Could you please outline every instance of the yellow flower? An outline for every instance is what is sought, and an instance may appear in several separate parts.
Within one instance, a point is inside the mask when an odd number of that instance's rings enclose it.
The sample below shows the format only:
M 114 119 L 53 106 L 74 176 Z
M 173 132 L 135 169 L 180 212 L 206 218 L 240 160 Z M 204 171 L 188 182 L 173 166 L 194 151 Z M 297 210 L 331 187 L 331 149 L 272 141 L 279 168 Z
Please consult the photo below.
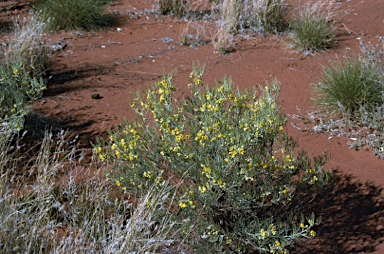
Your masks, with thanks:
M 268 94 L 269 92 L 269 87 L 267 86 L 266 85 L 265 89 Z
M 198 188 L 201 193 L 203 193 L 207 191 L 206 187 L 202 186 L 204 187 L 199 186 Z
M 261 229 L 260 232 L 262 237 L 265 237 L 266 233 L 267 232 L 263 230 L 265 229 Z
M 120 181 L 116 181 L 116 185 L 119 186 L 121 185 Z
M 275 246 L 277 246 L 277 247 L 281 245 L 279 241 L 275 241 Z
M 211 169 L 204 166 L 205 165 L 200 165 L 202 166 L 204 171 L 209 174 L 211 174 Z
M 313 238 L 314 237 L 316 236 L 316 232 L 312 230 L 311 229 L 310 234 Z
M 150 171 L 146 172 L 144 172 L 143 175 L 146 179 L 147 178 L 151 179 L 152 177 L 152 172 Z

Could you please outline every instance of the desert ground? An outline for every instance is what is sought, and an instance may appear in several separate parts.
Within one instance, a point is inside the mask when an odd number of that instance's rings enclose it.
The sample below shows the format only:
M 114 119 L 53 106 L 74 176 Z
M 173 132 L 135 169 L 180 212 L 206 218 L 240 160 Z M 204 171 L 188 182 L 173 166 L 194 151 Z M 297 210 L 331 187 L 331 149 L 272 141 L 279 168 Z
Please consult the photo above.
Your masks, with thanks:
M 74 31 L 48 34 L 46 40 L 62 47 L 51 56 L 48 74 L 50 78 L 44 96 L 34 103 L 32 112 L 39 120 L 28 120 L 30 125 L 35 125 L 38 130 L 45 126 L 68 129 L 79 135 L 80 147 L 92 153 L 91 143 L 98 137 L 107 137 L 106 131 L 116 125 L 125 117 L 132 120 L 134 115 L 130 105 L 137 90 L 144 90 L 162 77 L 163 71 L 177 71 L 175 82 L 179 98 L 187 93 L 188 77 L 194 63 L 206 66 L 203 78 L 205 84 L 211 84 L 225 76 L 230 76 L 235 84 L 242 89 L 259 85 L 276 78 L 281 82 L 281 92 L 278 100 L 288 120 L 285 130 L 298 141 L 300 148 L 306 150 L 310 156 L 317 155 L 327 150 L 331 157 L 324 169 L 334 170 L 340 178 L 337 185 L 320 195 L 307 208 L 323 218 L 321 225 L 316 227 L 317 237 L 311 240 L 306 239 L 298 241 L 291 253 L 384 253 L 384 161 L 376 157 L 370 149 L 356 150 L 349 147 L 351 139 L 306 131 L 300 131 L 292 125 L 301 125 L 300 120 L 290 117 L 296 114 L 303 114 L 315 110 L 310 100 L 313 96 L 312 83 L 316 83 L 323 67 L 348 55 L 356 56 L 359 52 L 359 38 L 364 35 L 366 42 L 377 43 L 376 37 L 384 34 L 384 0 L 341 0 L 334 3 L 338 10 L 337 39 L 336 46 L 323 52 L 309 55 L 296 52 L 285 43 L 286 34 L 271 34 L 251 36 L 235 36 L 235 49 L 227 54 L 217 53 L 209 39 L 213 36 L 214 23 L 203 19 L 196 21 L 205 27 L 205 45 L 187 46 L 180 45 L 180 35 L 186 24 L 186 20 L 154 13 L 154 2 L 149 0 L 117 0 L 107 9 L 116 14 L 118 22 L 114 26 L 98 32 Z M 10 22 L 12 16 L 27 15 L 28 5 L 20 0 L 15 8 L 0 18 Z M 91 99 L 93 93 L 98 93 L 101 98 Z

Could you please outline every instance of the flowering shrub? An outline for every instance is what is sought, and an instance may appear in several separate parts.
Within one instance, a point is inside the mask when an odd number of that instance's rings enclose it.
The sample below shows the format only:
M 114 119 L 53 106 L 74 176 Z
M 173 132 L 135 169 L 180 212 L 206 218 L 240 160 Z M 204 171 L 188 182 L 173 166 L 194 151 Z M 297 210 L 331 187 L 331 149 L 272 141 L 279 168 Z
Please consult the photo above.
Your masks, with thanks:
M 139 94 L 132 105 L 138 117 L 134 122 L 127 120 L 113 131 L 109 131 L 111 141 L 98 140 L 94 147 L 100 159 L 106 163 L 107 177 L 125 191 L 138 197 L 144 196 L 154 183 L 160 189 L 166 179 L 174 183 L 181 183 L 173 210 L 180 218 L 179 225 L 187 243 L 200 253 L 208 251 L 247 253 L 254 251 L 274 253 L 286 253 L 286 249 L 296 238 L 316 236 L 313 226 L 320 222 L 313 215 L 306 219 L 295 215 L 290 205 L 294 199 L 315 193 L 328 179 L 331 174 L 322 171 L 322 159 L 317 160 L 314 166 L 303 153 L 296 157 L 294 152 L 295 144 L 283 131 L 286 120 L 278 110 L 276 100 L 279 90 L 279 82 L 275 80 L 262 89 L 263 94 L 257 98 L 256 90 L 243 92 L 234 88 L 230 79 L 225 78 L 213 87 L 203 87 L 203 68 L 193 68 L 189 85 L 192 96 L 177 101 L 174 97 L 176 89 L 173 82 L 172 74 L 164 74 L 164 78 L 148 90 L 144 99 Z
M 0 118 L 10 123 L 15 131 L 20 131 L 24 126 L 24 116 L 29 112 L 30 103 L 42 97 L 43 91 L 45 88 L 45 82 L 42 78 L 38 79 L 30 76 L 27 72 L 23 70 L 21 61 L 13 61 L 6 64 L 0 65 Z

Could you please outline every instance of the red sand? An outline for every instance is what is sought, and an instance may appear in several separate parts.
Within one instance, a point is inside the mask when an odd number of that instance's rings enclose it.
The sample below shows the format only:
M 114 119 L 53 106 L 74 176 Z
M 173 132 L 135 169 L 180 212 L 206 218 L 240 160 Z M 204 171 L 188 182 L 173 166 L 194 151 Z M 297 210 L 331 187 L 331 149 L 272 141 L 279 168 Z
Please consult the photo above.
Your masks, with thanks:
M 297 107 L 303 112 L 308 112 L 308 101 L 311 96 L 311 83 L 315 82 L 323 66 L 347 54 L 355 55 L 359 52 L 357 39 L 363 32 L 368 43 L 384 33 L 384 0 L 372 0 L 360 1 L 354 0 L 335 3 L 339 6 L 338 43 L 336 47 L 325 52 L 310 56 L 294 53 L 286 45 L 284 41 L 286 35 L 259 36 L 239 41 L 234 52 L 226 55 L 215 53 L 212 44 L 191 48 L 179 44 L 179 37 L 183 23 L 171 17 L 158 15 L 143 15 L 139 18 L 129 16 L 127 11 L 137 11 L 154 8 L 152 1 L 146 0 L 131 1 L 119 0 L 116 5 L 110 7 L 111 11 L 126 12 L 119 15 L 120 24 L 116 27 L 101 32 L 61 33 L 47 37 L 49 41 L 62 41 L 67 46 L 52 58 L 52 77 L 43 98 L 36 102 L 33 108 L 34 112 L 56 119 L 62 127 L 69 128 L 80 135 L 82 148 L 90 148 L 89 141 L 94 141 L 99 136 L 106 136 L 106 130 L 112 127 L 124 117 L 132 118 L 133 112 L 130 107 L 131 100 L 138 89 L 144 89 L 162 76 L 164 66 L 168 72 L 177 69 L 176 85 L 180 96 L 187 91 L 187 77 L 191 71 L 192 63 L 200 63 L 207 66 L 204 76 L 205 84 L 210 84 L 226 75 L 231 76 L 234 83 L 243 88 L 255 86 L 276 77 L 281 82 L 282 88 L 279 99 L 286 114 L 298 114 Z M 323 217 L 323 223 L 316 228 L 318 236 L 313 240 L 300 240 L 290 253 L 384 253 L 384 205 L 383 201 L 384 171 L 384 161 L 375 157 L 371 151 L 356 151 L 348 147 L 348 138 L 331 137 L 325 134 L 317 134 L 301 133 L 290 125 L 292 121 L 288 116 L 287 132 L 299 140 L 300 148 L 308 151 L 309 155 L 318 155 L 327 148 L 332 158 L 326 165 L 327 169 L 337 169 L 341 178 L 336 187 L 319 196 L 313 201 L 308 209 Z M 91 99 L 92 93 L 99 93 L 102 98 L 97 100 Z M 175 42 L 164 43 L 162 40 L 166 36 Z

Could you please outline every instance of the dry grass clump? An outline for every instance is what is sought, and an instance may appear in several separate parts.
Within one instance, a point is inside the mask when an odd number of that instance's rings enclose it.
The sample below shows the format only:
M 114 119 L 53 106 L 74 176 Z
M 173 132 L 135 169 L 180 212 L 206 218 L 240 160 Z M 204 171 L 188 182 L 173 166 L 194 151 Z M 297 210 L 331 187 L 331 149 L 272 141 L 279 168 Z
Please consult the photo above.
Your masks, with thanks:
M 188 21 L 182 28 L 179 39 L 181 45 L 195 47 L 195 46 L 204 45 L 211 40 L 210 32 L 212 31 L 212 27 L 209 26 L 207 21 Z
M 172 14 L 178 18 L 180 18 L 185 14 L 186 10 L 186 1 L 184 0 L 155 0 L 157 7 L 161 14 L 165 15 L 166 14 Z
M 234 50 L 235 45 L 234 36 L 226 31 L 226 29 L 221 27 L 218 31 L 213 40 L 214 47 L 217 52 L 222 54 L 226 54 Z
M 217 23 L 218 28 L 212 41 L 216 50 L 221 53 L 227 53 L 234 50 L 234 40 L 233 35 L 243 31 L 249 31 L 253 33 L 279 33 L 284 31 L 287 26 L 286 23 L 286 17 L 288 10 L 285 0 L 253 0 L 249 1 L 239 0 L 222 0 L 220 6 L 220 18 Z
M 236 32 L 239 28 L 239 19 L 241 12 L 241 10 L 242 6 L 241 1 L 235 0 L 224 0 L 221 6 L 221 18 L 219 22 L 220 27 L 224 28 L 227 32 L 232 33 Z
M 314 52 L 323 50 L 331 47 L 336 43 L 335 36 L 336 23 L 334 19 L 335 15 L 334 5 L 327 0 L 317 0 L 319 1 L 306 3 L 300 7 L 299 7 L 293 20 L 290 24 L 291 34 L 289 41 L 290 45 L 297 50 L 306 54 L 310 54 Z
M 284 31 L 286 24 L 285 17 L 287 13 L 287 6 L 284 0 L 253 0 L 249 1 L 239 0 L 224 0 L 222 4 L 222 8 L 220 24 L 221 27 L 225 27 L 228 32 L 233 33 L 248 29 L 257 33 L 278 33 Z
M 44 77 L 48 58 L 48 50 L 43 37 L 43 32 L 46 24 L 38 20 L 35 16 L 31 15 L 28 19 L 21 20 L 19 21 L 15 20 L 15 29 L 14 34 L 7 48 L 6 53 L 6 62 L 20 62 L 22 66 L 22 70 L 28 74 L 36 78 Z
M 162 200 L 169 196 L 172 191 L 166 184 L 159 190 L 152 190 L 140 200 L 136 208 L 120 195 L 114 195 L 116 188 L 110 184 L 98 173 L 93 173 L 79 165 L 82 157 L 70 136 L 64 132 L 59 133 L 56 138 L 47 133 L 36 155 L 23 167 L 21 161 L 25 162 L 25 158 L 20 158 L 20 147 L 18 142 L 13 145 L 15 139 L 10 129 L 4 124 L 0 132 L 0 187 L 0 253 L 133 253 L 164 252 L 175 243 L 171 238 L 172 222 L 167 208 L 163 204 Z

